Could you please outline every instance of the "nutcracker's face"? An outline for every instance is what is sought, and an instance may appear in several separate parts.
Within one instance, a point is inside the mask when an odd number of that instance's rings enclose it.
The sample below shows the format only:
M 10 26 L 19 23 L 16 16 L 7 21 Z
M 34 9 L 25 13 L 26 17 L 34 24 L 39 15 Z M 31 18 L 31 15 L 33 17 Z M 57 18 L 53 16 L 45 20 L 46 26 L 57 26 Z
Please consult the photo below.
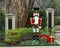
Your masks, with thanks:
M 34 12 L 33 15 L 34 16 L 39 16 L 39 13 L 38 12 Z

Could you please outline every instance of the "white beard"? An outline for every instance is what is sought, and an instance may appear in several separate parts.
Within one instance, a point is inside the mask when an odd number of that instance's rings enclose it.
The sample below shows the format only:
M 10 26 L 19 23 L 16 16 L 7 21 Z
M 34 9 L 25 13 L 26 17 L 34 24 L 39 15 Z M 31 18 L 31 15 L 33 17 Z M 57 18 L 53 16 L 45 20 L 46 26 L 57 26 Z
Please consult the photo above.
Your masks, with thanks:
M 36 16 L 34 18 L 34 24 L 39 24 L 39 20 L 38 22 L 39 18 L 40 17 Z

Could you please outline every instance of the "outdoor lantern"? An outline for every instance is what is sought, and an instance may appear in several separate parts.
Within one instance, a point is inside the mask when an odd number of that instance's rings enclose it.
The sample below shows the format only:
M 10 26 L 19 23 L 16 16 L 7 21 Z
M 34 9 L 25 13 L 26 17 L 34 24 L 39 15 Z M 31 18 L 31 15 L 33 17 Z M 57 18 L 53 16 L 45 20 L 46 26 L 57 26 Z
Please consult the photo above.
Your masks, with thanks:
M 33 18 L 30 18 L 30 24 L 33 25 L 34 25 L 34 22 Z
M 44 34 L 40 34 L 40 38 L 43 39 L 44 38 Z

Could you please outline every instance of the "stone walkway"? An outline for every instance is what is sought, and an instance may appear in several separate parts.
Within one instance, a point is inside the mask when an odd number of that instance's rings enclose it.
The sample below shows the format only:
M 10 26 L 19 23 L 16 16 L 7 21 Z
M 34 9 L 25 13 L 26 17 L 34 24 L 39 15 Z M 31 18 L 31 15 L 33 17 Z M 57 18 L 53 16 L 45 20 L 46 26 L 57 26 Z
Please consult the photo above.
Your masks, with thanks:
M 23 46 L 21 47 L 0 47 L 1 48 L 60 48 L 60 46 Z
M 60 46 L 60 37 L 58 37 L 57 36 L 56 41 Z
M 56 37 L 56 41 L 60 46 L 60 30 L 56 31 L 55 37 L 56 35 L 55 39 Z

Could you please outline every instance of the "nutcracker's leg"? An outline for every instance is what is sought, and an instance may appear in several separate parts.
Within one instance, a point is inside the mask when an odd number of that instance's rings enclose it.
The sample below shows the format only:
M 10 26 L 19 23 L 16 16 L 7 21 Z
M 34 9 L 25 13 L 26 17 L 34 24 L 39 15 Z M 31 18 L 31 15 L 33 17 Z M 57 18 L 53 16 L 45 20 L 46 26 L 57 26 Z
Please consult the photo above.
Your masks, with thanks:
M 36 28 L 36 35 L 37 33 L 36 37 L 37 35 L 37 40 L 39 40 L 39 36 L 40 32 L 39 34 L 39 28 Z
M 37 36 L 36 32 L 36 28 L 33 28 L 33 40 L 36 40 L 36 34 Z
M 33 39 L 35 40 L 39 40 L 39 28 L 33 28 Z

